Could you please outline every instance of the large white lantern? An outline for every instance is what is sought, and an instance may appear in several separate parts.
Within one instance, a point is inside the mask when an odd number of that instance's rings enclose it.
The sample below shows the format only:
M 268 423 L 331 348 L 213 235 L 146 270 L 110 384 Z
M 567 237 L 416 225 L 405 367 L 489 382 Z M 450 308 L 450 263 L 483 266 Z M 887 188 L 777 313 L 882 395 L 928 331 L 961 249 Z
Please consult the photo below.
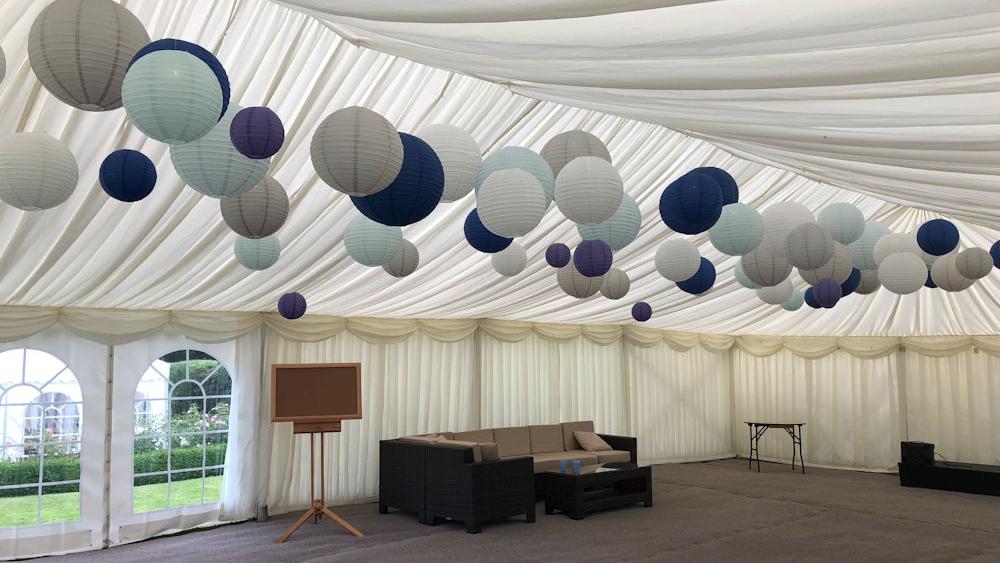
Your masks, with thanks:
M 600 290 L 603 296 L 609 299 L 615 300 L 623 298 L 628 292 L 630 288 L 630 280 L 627 274 L 623 271 L 617 268 L 613 268 L 605 274 L 603 283 Z
M 234 232 L 248 238 L 262 238 L 277 232 L 285 222 L 289 208 L 289 200 L 283 186 L 271 177 L 265 177 L 262 181 L 248 191 L 240 195 L 219 200 L 223 219 Z
M 545 190 L 548 205 L 553 200 L 555 191 L 555 178 L 549 165 L 539 154 L 524 147 L 509 146 L 499 150 L 484 159 L 476 180 L 476 192 L 490 175 L 499 170 L 514 168 L 525 170 L 535 177 Z
M 973 247 L 961 251 L 957 255 L 955 264 L 959 274 L 966 278 L 973 280 L 980 279 L 989 274 L 994 266 L 992 256 L 984 249 Z
M 864 295 L 873 293 L 881 287 L 878 276 L 878 270 L 861 270 L 859 283 L 853 292 Z
M 769 287 L 777 285 L 788 278 L 793 266 L 785 257 L 772 254 L 761 246 L 753 251 L 742 256 L 740 260 L 740 266 L 745 276 L 758 285 L 764 287 Z
M 19 209 L 30 211 L 52 208 L 66 201 L 74 191 L 78 180 L 78 165 L 73 153 L 60 141 L 44 133 L 38 132 L 14 133 L 0 141 L 0 200 Z
M 793 265 L 798 268 L 808 270 L 813 270 L 824 265 L 832 258 L 834 251 L 834 240 L 822 227 L 813 223 L 805 223 L 793 229 L 788 237 L 786 244 L 786 254 Z M 846 246 L 841 247 L 847 252 Z
M 853 259 L 855 267 L 861 270 L 875 270 L 879 267 L 874 257 L 874 248 L 880 239 L 890 233 L 889 229 L 880 223 L 875 221 L 867 221 L 862 235 L 854 242 L 850 243 L 848 247 Z
M 537 226 L 546 212 L 547 206 L 544 190 L 536 178 L 523 169 L 510 168 L 496 171 L 485 180 L 476 195 L 476 205 L 480 219 L 485 227 L 491 232 L 502 237 L 512 238 L 525 235 Z
M 597 157 L 579 157 L 566 164 L 556 179 L 555 200 L 561 212 L 569 219 L 579 224 L 594 225 L 609 219 L 619 207 L 623 198 L 623 182 L 618 172 L 609 162 Z
M 620 250 L 635 240 L 641 226 L 641 215 L 639 207 L 633 198 L 627 194 L 623 194 L 622 202 L 617 211 L 608 219 L 595 225 L 577 224 L 578 232 L 583 240 L 600 240 L 608 244 L 613 251 Z
M 832 279 L 839 283 L 844 283 L 850 276 L 854 267 L 853 259 L 846 245 L 838 243 L 833 243 L 833 252 L 830 259 L 820 267 L 813 270 L 809 270 L 799 269 L 799 273 L 803 280 L 811 285 L 815 285 L 820 281 L 824 279 Z
M 913 235 L 908 233 L 890 233 L 880 238 L 874 247 L 873 254 L 876 263 L 879 264 L 889 255 L 897 253 L 908 253 L 915 254 L 919 256 L 920 250 Z
M 467 195 L 475 187 L 477 175 L 482 164 L 482 155 L 480 147 L 469 133 L 458 127 L 446 124 L 433 124 L 420 129 L 419 136 L 434 150 L 441 162 L 445 177 L 445 186 L 441 201 L 445 203 L 457 201 Z
M 567 294 L 573 297 L 581 299 L 587 298 L 597 293 L 603 284 L 603 280 L 604 276 L 588 277 L 583 275 L 577 271 L 574 265 L 571 263 L 557 270 L 557 282 L 561 289 Z
M 962 275 L 959 271 L 957 263 L 960 253 L 953 252 L 939 257 L 934 262 L 930 271 L 931 278 L 935 285 L 946 291 L 953 292 L 962 291 L 970 287 L 976 281 Z
M 398 253 L 383 264 L 383 269 L 392 276 L 401 278 L 410 275 L 416 270 L 419 265 L 419 252 L 416 246 L 408 240 L 403 239 Z
M 660 275 L 671 281 L 678 282 L 689 279 L 696 274 L 701 264 L 701 256 L 696 246 L 687 239 L 678 238 L 665 241 L 658 248 L 655 255 L 655 266 Z
M 351 196 L 366 196 L 379 192 L 389 186 L 400 172 L 403 161 L 403 146 L 397 130 L 386 118 L 367 108 L 353 106 L 334 111 L 322 121 L 313 135 L 310 146 L 310 156 L 316 172 L 325 183 L 337 190 Z
M 878 269 L 878 279 L 885 288 L 891 292 L 902 295 L 912 293 L 923 287 L 927 277 L 927 268 L 925 262 L 916 254 L 909 252 L 897 252 L 883 258 Z
M 734 267 L 734 277 L 740 285 L 748 289 L 757 289 L 761 287 L 761 285 L 748 278 L 742 268 L 741 262 L 737 262 Z
M 792 296 L 794 288 L 790 280 L 786 279 L 776 285 L 768 287 L 762 287 L 756 290 L 756 294 L 763 302 L 774 305 L 780 305 L 786 302 Z
M 249 239 L 238 235 L 233 249 L 238 262 L 246 268 L 257 271 L 267 269 L 274 265 L 280 257 L 281 245 L 277 236 L 273 235 L 259 239 Z
M 347 252 L 354 260 L 366 266 L 373 267 L 382 266 L 397 255 L 401 250 L 403 238 L 401 228 L 397 226 L 387 226 L 376 222 L 363 215 L 359 215 L 350 222 L 345 233 L 344 239 Z
M 491 255 L 491 262 L 495 271 L 501 275 L 506 277 L 510 277 L 518 275 L 525 269 L 527 262 L 527 255 L 523 246 L 514 241 L 504 249 Z
M 571 130 L 559 134 L 550 139 L 541 150 L 541 155 L 549 164 L 554 175 L 558 176 L 564 166 L 576 158 L 587 156 L 596 157 L 611 163 L 611 157 L 607 148 L 601 140 L 591 133 L 580 130 Z
M 748 205 L 740 203 L 732 203 L 722 207 L 722 213 L 719 219 L 708 231 L 709 238 L 712 243 L 719 251 L 732 256 L 741 256 L 755 249 L 762 240 L 764 232 L 764 223 L 760 214 L 754 209 Z
M 190 187 L 207 196 L 218 198 L 234 197 L 250 190 L 265 178 L 271 159 L 251 159 L 238 152 L 232 144 L 230 136 L 230 125 L 234 117 L 243 108 L 234 103 L 230 103 L 225 115 L 209 133 L 194 142 L 170 146 L 171 160 L 177 173 Z M 159 53 L 155 52 L 141 58 L 139 62 Z
M 792 230 L 800 225 L 815 222 L 813 215 L 806 207 L 799 203 L 790 201 L 782 201 L 771 206 L 761 213 L 764 224 L 764 235 L 760 245 L 773 256 L 786 257 L 786 242 Z
M 849 245 L 859 239 L 865 230 L 865 220 L 860 210 L 852 204 L 844 202 L 840 202 L 829 205 L 818 214 L 817 223 L 829 233 L 834 240 L 840 243 Z

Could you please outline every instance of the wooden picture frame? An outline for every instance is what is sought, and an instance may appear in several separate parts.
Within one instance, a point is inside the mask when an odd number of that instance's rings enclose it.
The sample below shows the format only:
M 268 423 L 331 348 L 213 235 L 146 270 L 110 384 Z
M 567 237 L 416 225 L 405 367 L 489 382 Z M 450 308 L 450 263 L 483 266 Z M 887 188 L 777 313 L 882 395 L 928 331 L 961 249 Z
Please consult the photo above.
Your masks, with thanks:
M 313 364 L 271 364 L 271 422 L 290 422 L 297 423 L 297 427 L 303 423 L 336 423 L 339 431 L 339 422 L 343 420 L 362 419 L 361 369 L 361 363 L 317 363 Z M 298 370 L 306 370 L 313 371 L 326 369 L 333 370 L 353 369 L 356 407 L 355 412 L 343 413 L 331 413 L 308 415 L 290 415 L 280 414 L 278 401 L 279 389 L 283 389 L 281 379 L 282 372 L 289 373 Z

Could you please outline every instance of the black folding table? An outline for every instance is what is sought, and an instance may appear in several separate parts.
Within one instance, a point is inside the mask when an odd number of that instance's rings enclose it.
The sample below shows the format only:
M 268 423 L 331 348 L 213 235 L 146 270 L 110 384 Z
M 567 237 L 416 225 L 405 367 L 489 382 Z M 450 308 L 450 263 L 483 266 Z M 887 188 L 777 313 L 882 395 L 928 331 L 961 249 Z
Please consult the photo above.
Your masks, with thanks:
M 757 469 L 760 473 L 759 441 L 769 428 L 779 428 L 785 430 L 792 440 L 793 449 L 792 464 L 792 471 L 795 467 L 795 456 L 797 447 L 802 473 L 805 473 L 804 461 L 802 451 L 802 427 L 806 424 L 803 422 L 785 423 L 767 422 L 758 422 L 744 421 L 748 426 L 750 438 L 749 467 L 752 471 L 754 455 L 756 452 L 757 464 Z

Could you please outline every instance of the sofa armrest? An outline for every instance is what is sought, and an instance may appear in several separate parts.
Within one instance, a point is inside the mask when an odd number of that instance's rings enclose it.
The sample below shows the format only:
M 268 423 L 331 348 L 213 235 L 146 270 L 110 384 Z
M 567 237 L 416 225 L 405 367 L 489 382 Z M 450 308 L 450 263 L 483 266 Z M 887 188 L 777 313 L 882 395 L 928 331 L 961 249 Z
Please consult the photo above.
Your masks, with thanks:
M 630 463 L 637 464 L 637 438 L 633 437 L 619 436 L 604 434 L 597 434 L 615 450 L 624 451 L 628 451 L 630 454 Z

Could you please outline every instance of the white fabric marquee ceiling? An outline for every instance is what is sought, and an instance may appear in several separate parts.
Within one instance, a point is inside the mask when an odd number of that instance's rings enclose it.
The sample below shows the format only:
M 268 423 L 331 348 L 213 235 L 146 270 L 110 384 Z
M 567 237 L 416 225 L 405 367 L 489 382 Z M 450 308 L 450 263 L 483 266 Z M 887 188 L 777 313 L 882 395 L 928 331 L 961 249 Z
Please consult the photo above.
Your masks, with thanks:
M 735 259 L 719 254 L 702 234 L 692 238 L 720 272 L 717 284 L 707 296 L 689 296 L 654 272 L 655 247 L 673 236 L 657 215 L 658 196 L 668 182 L 696 166 L 720 166 L 737 178 L 743 201 L 761 210 L 778 201 L 797 200 L 816 212 L 833 201 L 848 201 L 899 232 L 911 230 L 940 210 L 957 222 L 965 245 L 987 247 L 997 239 L 999 105 L 1000 35 L 988 29 L 1000 20 L 991 3 L 951 3 L 939 34 L 929 34 L 924 18 L 937 16 L 931 6 L 896 11 L 898 20 L 859 18 L 841 5 L 875 16 L 869 2 L 843 2 L 819 15 L 752 17 L 736 23 L 744 2 L 609 2 L 556 0 L 481 3 L 457 0 L 417 8 L 415 3 L 295 1 L 301 7 L 331 15 L 329 22 L 264 0 L 125 1 L 154 38 L 178 37 L 213 49 L 228 70 L 235 102 L 269 106 L 283 119 L 288 133 L 284 148 L 272 161 L 270 172 L 289 192 L 292 213 L 280 232 L 283 256 L 271 270 L 253 273 L 238 266 L 231 250 L 235 237 L 222 220 L 217 201 L 185 187 L 173 170 L 166 145 L 147 139 L 130 124 L 123 110 L 89 114 L 64 105 L 41 88 L 28 64 L 26 42 L 31 22 L 47 1 L 17 0 L 0 3 L 0 43 L 7 55 L 7 77 L 0 86 L 0 135 L 43 130 L 67 143 L 80 163 L 80 185 L 69 201 L 51 210 L 28 213 L 0 205 L 0 303 L 39 306 L 268 311 L 284 291 L 301 291 L 315 314 L 427 318 L 496 318 L 575 323 L 626 323 L 632 302 L 646 300 L 654 307 L 651 326 L 712 333 L 822 335 L 995 334 L 1000 318 L 1000 281 L 996 272 L 958 295 L 928 289 L 903 298 L 881 290 L 870 296 L 851 295 L 833 310 L 788 312 L 762 303 L 731 277 Z M 486 153 L 511 144 L 537 150 L 555 133 L 581 127 L 605 141 L 630 193 L 639 203 L 644 222 L 638 239 L 614 257 L 634 281 L 629 296 L 618 302 L 597 296 L 580 302 L 561 293 L 542 255 L 547 244 L 580 241 L 574 225 L 553 208 L 523 242 L 530 266 L 517 278 L 503 278 L 463 240 L 462 221 L 474 205 L 473 197 L 441 206 L 428 218 L 403 230 L 421 252 L 421 267 L 405 280 L 355 264 L 344 252 L 343 231 L 357 213 L 347 198 L 319 181 L 309 159 L 309 139 L 323 116 L 348 105 L 364 105 L 386 116 L 400 131 L 417 132 L 421 125 L 445 121 L 470 131 Z M 97 169 L 103 157 L 119 147 L 141 150 L 156 162 L 160 179 L 151 197 L 131 205 L 108 199 L 97 182 Z M 689 12 L 709 18 L 718 5 L 736 10 L 709 26 L 684 19 Z M 910 66 L 880 50 L 912 46 Z M 852 58 L 846 53 L 866 42 L 875 51 Z M 331 27 L 374 48 L 357 47 L 339 37 Z M 500 85 L 413 60 L 506 82 Z M 867 70 L 850 72 L 850 62 L 868 59 Z M 747 66 L 736 73 L 736 52 Z M 807 171 L 811 178 L 774 166 Z M 872 61 L 899 66 L 881 70 Z

